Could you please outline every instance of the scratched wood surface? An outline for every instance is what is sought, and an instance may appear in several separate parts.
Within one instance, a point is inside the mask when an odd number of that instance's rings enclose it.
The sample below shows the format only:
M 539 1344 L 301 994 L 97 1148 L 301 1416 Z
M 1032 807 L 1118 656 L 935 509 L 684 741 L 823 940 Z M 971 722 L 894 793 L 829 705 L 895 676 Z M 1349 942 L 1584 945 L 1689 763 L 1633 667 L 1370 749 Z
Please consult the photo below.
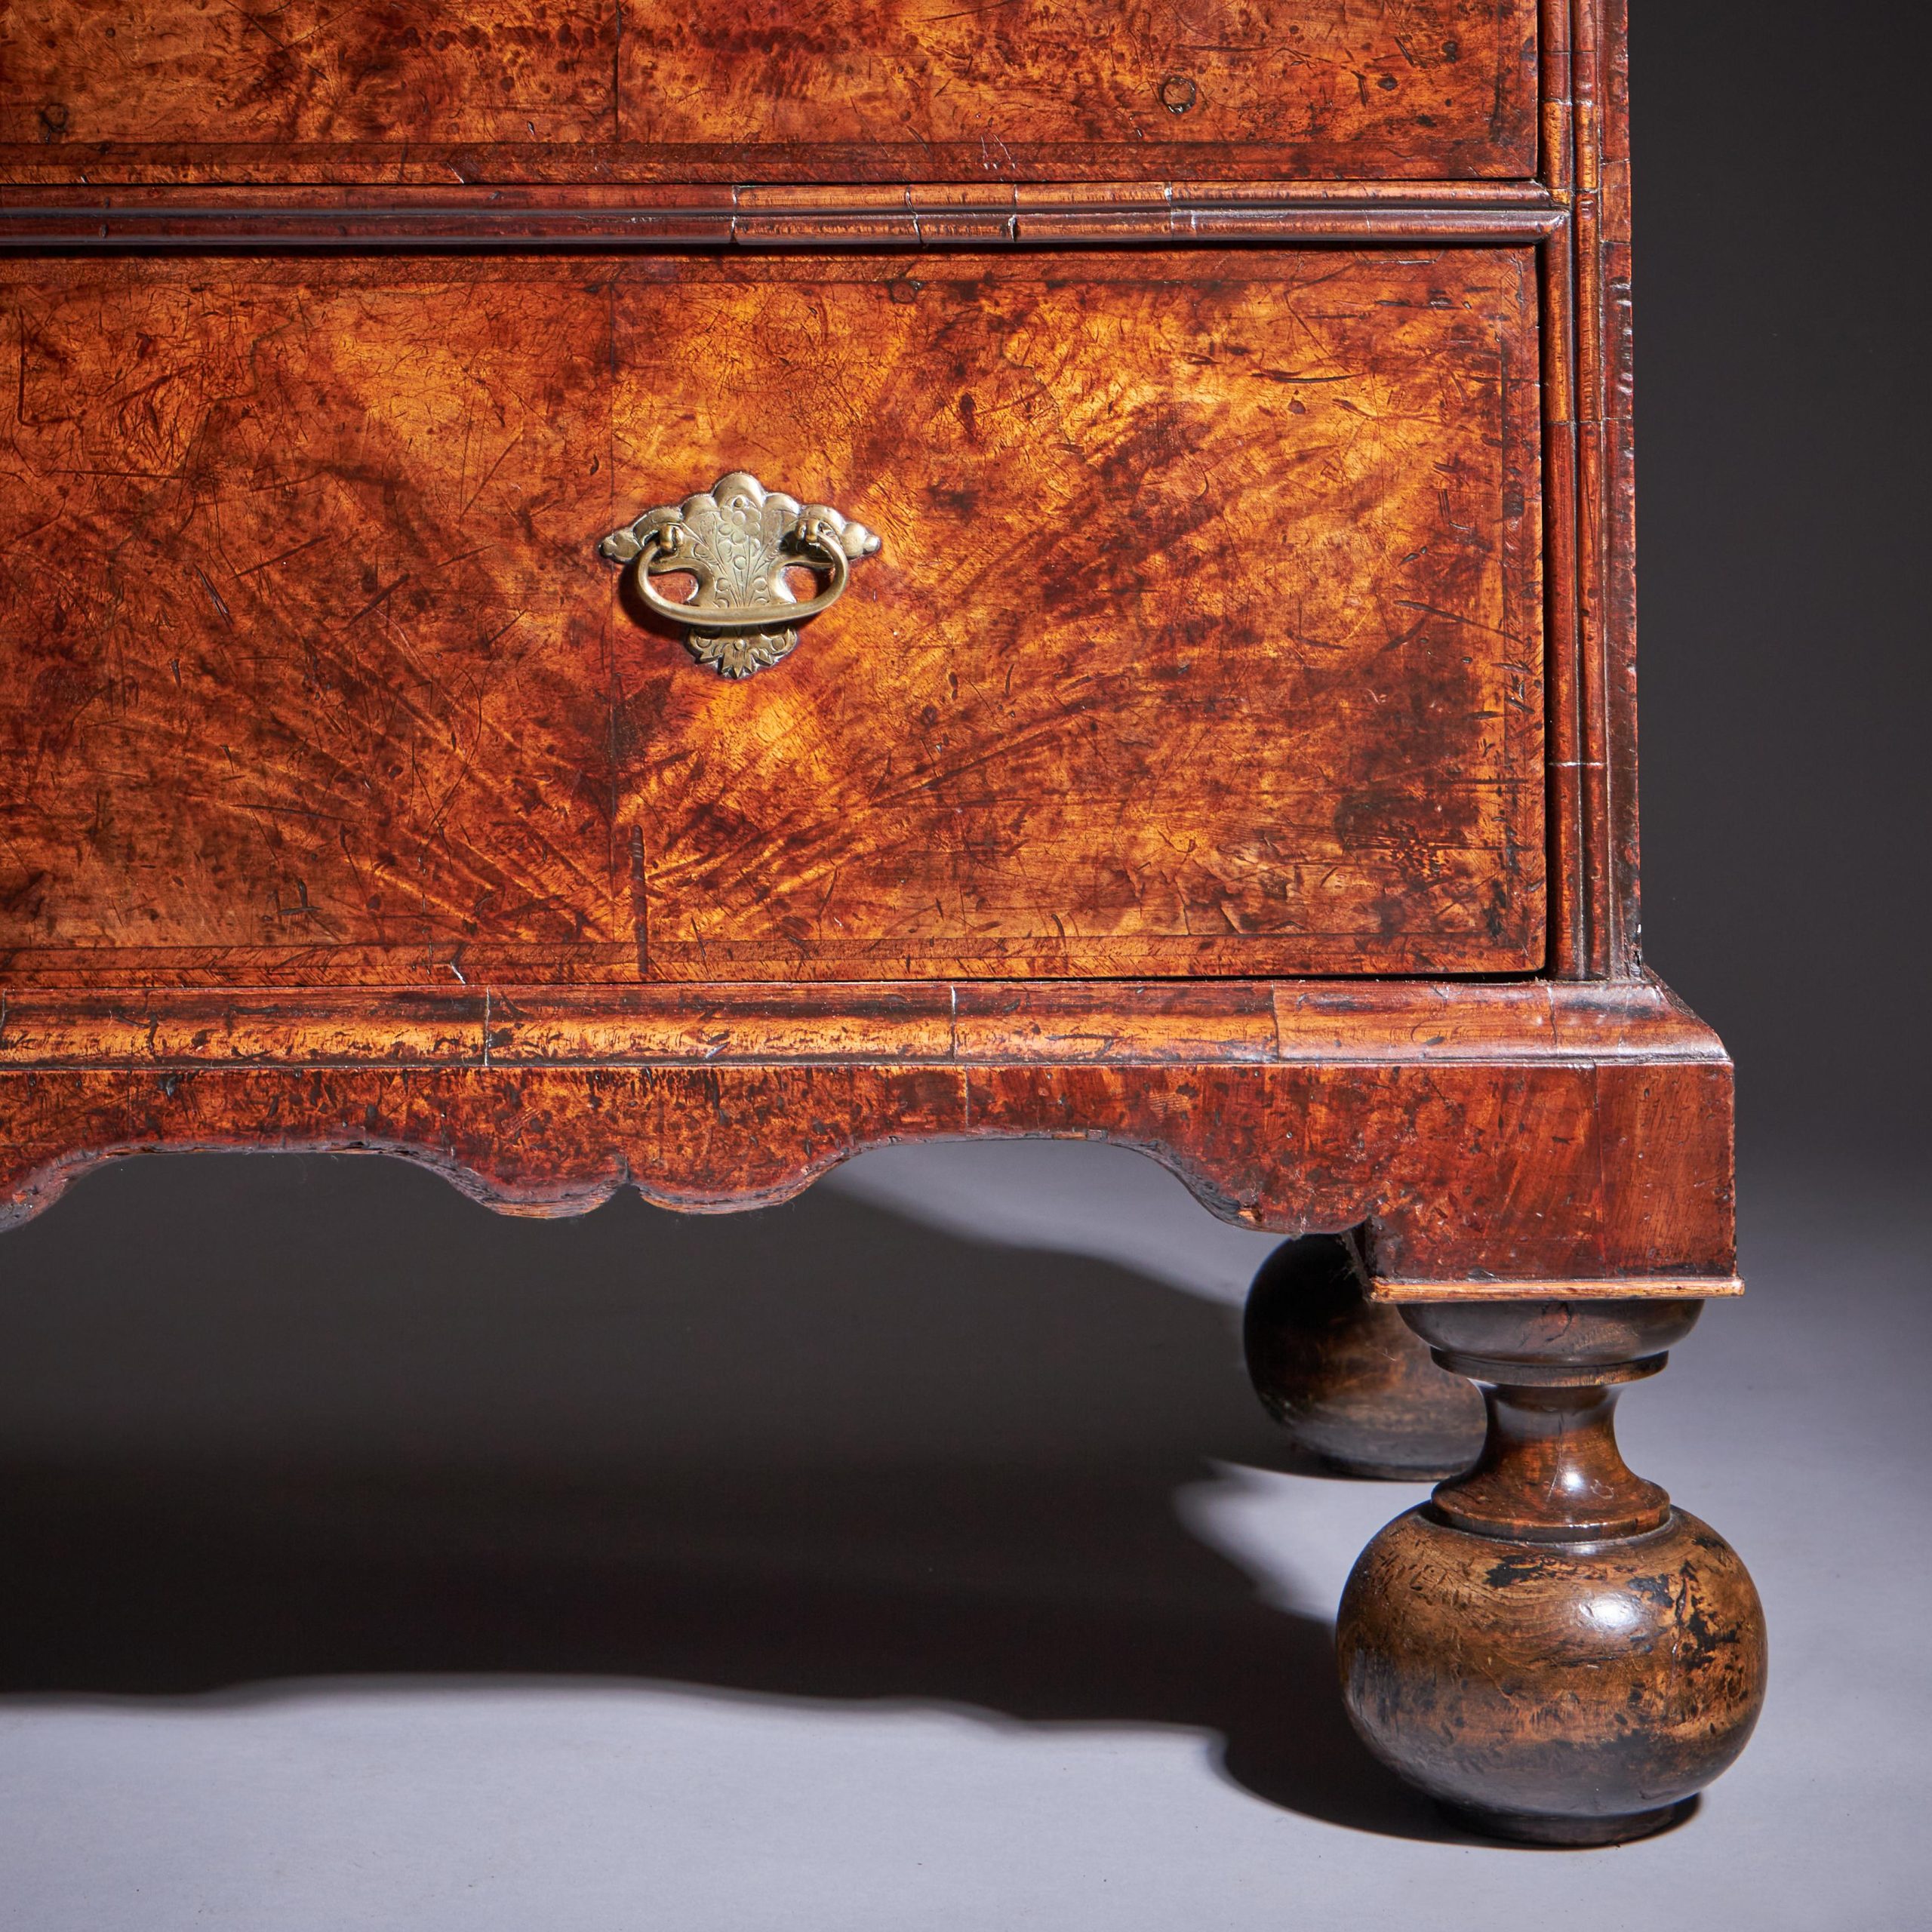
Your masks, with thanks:
M 0 10 L 0 179 L 373 180 L 1149 179 L 1221 174 L 1400 178 L 1527 177 L 1536 166 L 1537 32 L 1534 0 L 1170 0 L 1121 8 L 1115 0 L 1015 0 L 992 7 L 916 0 L 855 0 L 804 8 L 771 0 L 622 14 L 617 0 L 393 0 L 380 8 L 340 8 L 300 0 L 269 10 L 210 9 L 203 0 L 38 0 Z
M 0 434 L 0 970 L 13 986 L 603 982 L 1502 971 L 1539 963 L 1543 924 L 1534 272 L 1528 249 L 1443 252 L 894 256 L 522 262 L 160 260 L 13 264 L 0 279 L 17 358 L 17 409 Z M 743 683 L 719 679 L 626 601 L 593 546 L 608 529 L 739 466 L 864 519 L 885 541 L 790 660 Z
M 0 442 L 0 1226 L 124 1153 L 245 1148 L 398 1154 L 509 1213 L 577 1213 L 623 1188 L 706 1211 L 781 1199 L 864 1146 L 958 1134 L 1105 1139 L 1164 1160 L 1215 1213 L 1281 1232 L 1352 1231 L 1377 1286 L 1450 1369 L 1492 1380 L 1489 1441 L 1469 1472 L 1378 1537 L 1351 1580 L 1338 1626 L 1351 1717 L 1398 1772 L 1504 1835 L 1596 1845 L 1656 1829 L 1742 1748 L 1762 1697 L 1762 1613 L 1735 1555 L 1622 1464 L 1610 1404 L 1734 1278 L 1731 1066 L 1710 1032 L 1644 973 L 1637 943 L 1624 0 L 882 0 L 644 12 L 605 0 L 454 0 L 211 10 L 204 0 L 32 0 L 0 11 L 0 250 L 14 392 Z M 862 516 L 887 543 L 794 658 L 746 687 L 697 670 L 589 560 L 599 534 L 734 466 Z M 475 250 L 457 263 L 272 252 L 369 246 Z M 88 251 L 161 245 L 230 252 L 105 262 Z M 507 263 L 486 251 L 562 243 L 583 253 Z
M 235 261 L 17 266 L 2 285 L 17 357 L 17 407 L 0 445 L 5 645 L 0 662 L 0 808 L 8 824 L 0 894 L 5 976 L 16 984 L 63 972 L 86 979 L 421 978 L 432 937 L 490 936 L 541 979 L 567 954 L 615 940 L 628 916 L 613 900 L 608 796 L 595 786 L 609 592 L 588 546 L 608 524 L 608 281 L 594 267 L 439 278 L 360 265 L 343 271 Z
M 491 1206 L 537 1215 L 582 1212 L 627 1184 L 667 1204 L 708 1211 L 780 1199 L 865 1146 L 962 1134 L 1099 1138 L 1156 1153 L 1224 1217 L 1287 1232 L 1363 1228 L 1377 1277 L 1481 1296 L 1484 1279 L 1591 1284 L 1644 1277 L 1733 1287 L 1732 1070 L 1709 1032 L 1666 998 L 1581 1005 L 1534 989 L 1447 986 L 1364 999 L 1311 991 L 1318 1014 L 1281 1008 L 1272 1034 L 1266 989 L 1132 989 L 1118 1000 L 1021 997 L 1002 1014 L 997 989 L 981 989 L 977 1012 L 955 1023 L 913 989 L 844 997 L 822 1029 L 807 988 L 778 1004 L 682 996 L 681 1011 L 632 1013 L 655 1057 L 627 1064 L 568 1065 L 571 1054 L 625 1048 L 540 1001 L 506 1012 L 503 1064 L 457 1057 L 479 1014 L 378 1008 L 365 994 L 346 1011 L 220 1011 L 162 1001 L 141 1028 L 125 1007 L 57 1017 L 27 998 L 19 1054 L 0 1066 L 0 1223 L 35 1213 L 90 1164 L 126 1152 L 232 1147 L 392 1152 L 425 1161 Z M 358 1063 L 318 1064 L 358 1027 Z M 1496 1004 L 1515 999 L 1522 1026 L 1507 1034 Z M 85 1060 L 36 1066 L 79 1046 Z M 590 1016 L 609 1026 L 611 995 Z

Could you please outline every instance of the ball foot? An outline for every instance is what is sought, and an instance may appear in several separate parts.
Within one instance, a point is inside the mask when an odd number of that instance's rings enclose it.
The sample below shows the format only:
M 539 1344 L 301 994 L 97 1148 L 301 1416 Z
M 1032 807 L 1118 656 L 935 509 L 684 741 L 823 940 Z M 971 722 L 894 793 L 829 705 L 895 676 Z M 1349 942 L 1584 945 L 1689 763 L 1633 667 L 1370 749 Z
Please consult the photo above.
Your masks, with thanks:
M 1440 1368 L 1395 1308 L 1369 1301 L 1352 1245 L 1344 1236 L 1310 1235 L 1287 1241 L 1262 1265 L 1248 1295 L 1244 1342 L 1251 1380 L 1262 1402 L 1303 1452 L 1340 1473 L 1387 1480 L 1432 1481 L 1467 1467 L 1484 1439 L 1484 1410 L 1479 1395 L 1467 1380 Z
M 1762 1609 L 1746 1567 L 1721 1538 L 1623 1465 L 1612 1430 L 1615 1386 L 1662 1367 L 1661 1346 L 1689 1327 L 1695 1303 L 1599 1306 L 1433 1304 L 1412 1312 L 1417 1329 L 1438 1341 L 1438 1359 L 1484 1377 L 1489 1435 L 1473 1467 L 1383 1530 L 1361 1556 L 1345 1589 L 1337 1631 L 1344 1700 L 1356 1730 L 1383 1761 L 1479 1830 L 1544 1845 L 1602 1845 L 1665 1829 L 1744 1749 L 1764 1694 L 1765 1641 Z

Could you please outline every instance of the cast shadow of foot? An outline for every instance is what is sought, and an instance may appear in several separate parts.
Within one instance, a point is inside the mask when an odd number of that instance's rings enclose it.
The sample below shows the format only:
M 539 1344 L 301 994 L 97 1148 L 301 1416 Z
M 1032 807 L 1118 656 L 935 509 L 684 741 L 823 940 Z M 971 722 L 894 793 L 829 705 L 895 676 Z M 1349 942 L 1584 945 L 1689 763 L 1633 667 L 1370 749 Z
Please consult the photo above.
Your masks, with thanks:
M 1272 1606 L 1237 1564 L 1188 1531 L 1175 1499 L 1232 1464 L 1291 1470 L 1293 1454 L 1247 1389 L 1235 1312 L 1100 1260 L 977 1244 L 826 1190 L 763 1213 L 699 1220 L 659 1213 L 629 1195 L 574 1223 L 502 1220 L 398 1163 L 250 1158 L 132 1162 L 94 1177 L 0 1250 L 0 1527 L 12 1583 L 0 1599 L 0 1694 L 270 1696 L 278 1680 L 395 1675 L 663 1680 L 772 1697 L 957 1706 L 993 1722 L 1180 1726 L 1215 1737 L 1224 1775 L 1261 1799 L 1337 1825 L 1412 1838 L 1463 1837 L 1367 1755 L 1341 1710 L 1327 1620 Z

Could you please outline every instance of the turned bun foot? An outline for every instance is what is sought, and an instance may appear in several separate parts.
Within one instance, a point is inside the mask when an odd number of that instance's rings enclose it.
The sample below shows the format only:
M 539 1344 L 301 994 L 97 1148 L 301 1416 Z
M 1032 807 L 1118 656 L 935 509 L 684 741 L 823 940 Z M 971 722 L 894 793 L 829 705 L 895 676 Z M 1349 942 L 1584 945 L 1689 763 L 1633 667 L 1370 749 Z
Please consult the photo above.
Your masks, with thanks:
M 1284 1243 L 1257 1272 L 1246 1304 L 1244 1346 L 1250 1376 L 1258 1396 L 1298 1446 L 1330 1466 L 1354 1475 L 1419 1481 L 1443 1477 L 1469 1466 L 1484 1439 L 1484 1407 L 1469 1380 L 1440 1368 L 1396 1309 L 1370 1302 L 1352 1244 L 1343 1236 L 1308 1235 Z
M 1762 1608 L 1745 1566 L 1724 1540 L 1623 1464 L 1611 1427 L 1616 1388 L 1663 1366 L 1660 1346 L 1687 1330 L 1698 1305 L 1683 1303 L 1433 1306 L 1411 1311 L 1417 1327 L 1432 1339 L 1480 1345 L 1480 1355 L 1438 1346 L 1438 1359 L 1482 1374 L 1490 1426 L 1481 1456 L 1467 1474 L 1385 1528 L 1361 1555 L 1346 1586 L 1338 1621 L 1338 1658 L 1349 1715 L 1371 1749 L 1400 1774 L 1480 1829 L 1507 1837 L 1552 1844 L 1595 1845 L 1641 1836 L 1671 1824 L 1745 1747 L 1763 1701 L 1767 1648 Z
M 1765 1647 L 1762 1612 L 1749 1575 L 1729 1546 L 1696 1518 L 1675 1509 L 1650 1534 L 1592 1546 L 1527 1545 L 1452 1527 L 1424 1506 L 1398 1518 L 1369 1545 L 1350 1577 L 1339 1617 L 1337 1644 L 1349 1715 L 1373 1750 L 1407 1779 L 1487 1831 L 1555 1844 L 1594 1844 L 1639 1836 L 1673 1822 L 1690 1798 L 1730 1765 L 1747 1743 L 1762 1700 Z

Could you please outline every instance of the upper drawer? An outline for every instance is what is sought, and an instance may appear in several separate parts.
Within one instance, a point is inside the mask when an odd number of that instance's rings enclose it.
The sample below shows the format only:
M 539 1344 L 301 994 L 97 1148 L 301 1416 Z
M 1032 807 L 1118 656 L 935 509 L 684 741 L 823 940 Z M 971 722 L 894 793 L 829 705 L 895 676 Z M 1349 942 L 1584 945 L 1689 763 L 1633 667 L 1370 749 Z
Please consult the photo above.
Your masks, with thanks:
M 1537 123 L 1536 0 L 1168 0 L 1122 8 L 1119 0 L 1019 0 L 990 7 L 937 0 L 740 0 L 732 6 L 621 10 L 617 0 L 396 0 L 371 8 L 302 0 L 266 10 L 186 0 L 48 0 L 0 9 L 0 177 L 17 182 L 88 181 L 875 181 L 1511 177 L 1535 172 Z
M 469 983 L 1510 971 L 1540 963 L 1545 924 L 1536 257 L 1527 248 L 1396 251 L 1170 251 L 483 260 L 93 260 L 0 267 L 0 324 L 14 358 L 0 465 L 0 977 L 15 985 Z M 605 536 L 740 469 L 878 533 L 791 655 L 739 681 L 709 669 L 597 552 Z M 722 534 L 699 503 L 686 549 L 734 594 L 770 601 L 755 540 Z M 806 543 L 801 595 L 842 574 Z

